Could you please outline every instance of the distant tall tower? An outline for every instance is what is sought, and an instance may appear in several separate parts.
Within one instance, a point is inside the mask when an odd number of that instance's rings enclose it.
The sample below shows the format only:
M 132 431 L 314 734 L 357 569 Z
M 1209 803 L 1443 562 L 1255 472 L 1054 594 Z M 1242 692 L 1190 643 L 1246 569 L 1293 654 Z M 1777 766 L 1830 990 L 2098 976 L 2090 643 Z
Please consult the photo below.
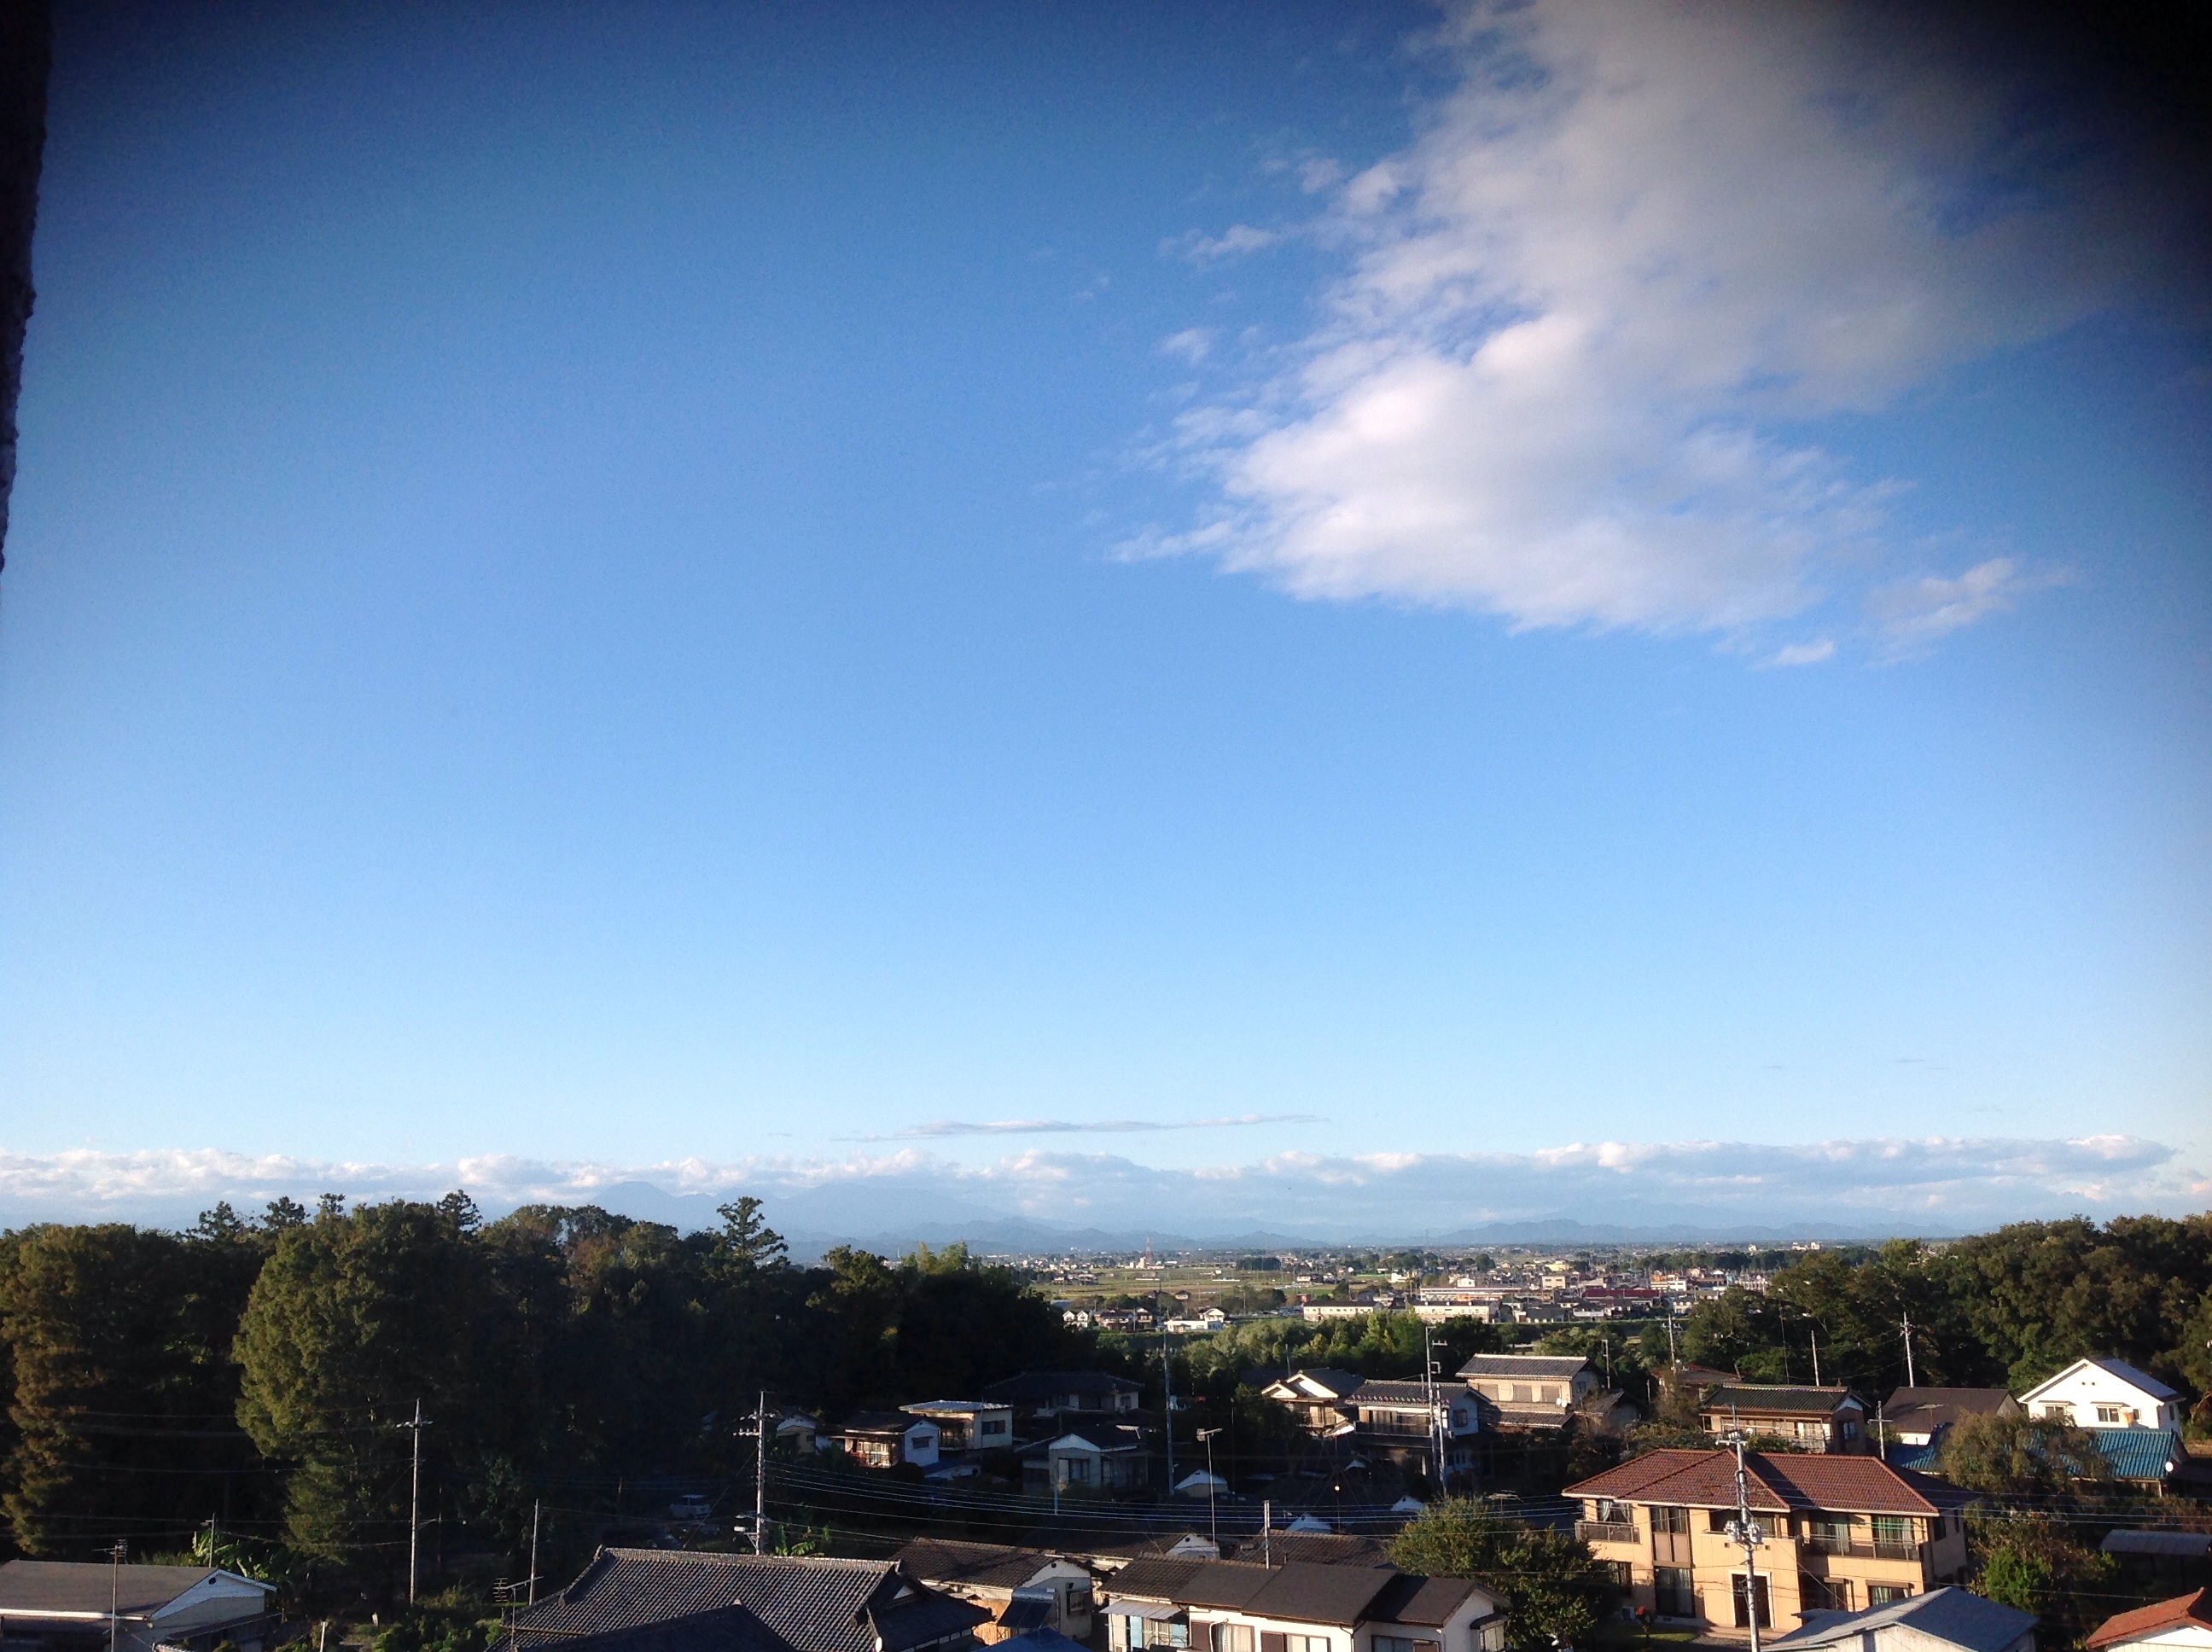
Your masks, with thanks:
M 1148 1269 L 1156 1266 L 1155 1260 L 1149 1234 L 1147 1234 L 1141 1260 L 1140 1266 Z

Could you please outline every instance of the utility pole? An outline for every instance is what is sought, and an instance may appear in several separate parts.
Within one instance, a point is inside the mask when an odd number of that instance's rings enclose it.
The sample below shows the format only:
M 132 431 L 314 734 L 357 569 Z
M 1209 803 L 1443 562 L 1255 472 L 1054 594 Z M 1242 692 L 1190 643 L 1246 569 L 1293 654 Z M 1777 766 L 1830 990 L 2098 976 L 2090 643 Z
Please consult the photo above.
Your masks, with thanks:
M 209 1534 L 209 1542 L 207 1564 L 211 1570 L 218 1569 L 217 1525 L 216 1516 L 211 1515 L 205 1523 Z
M 1263 1566 L 1272 1569 L 1272 1499 L 1263 1499 Z
M 1166 1320 L 1164 1315 L 1161 1321 L 1162 1348 L 1163 1352 L 1164 1428 L 1167 1488 L 1171 1495 L 1174 1488 L 1172 1376 L 1170 1345 Z M 1156 1304 L 1159 1299 L 1156 1291 Z
M 1679 1358 L 1676 1350 L 1675 1326 L 1674 1318 L 1670 1314 L 1667 1320 L 1667 1327 L 1669 1347 L 1669 1364 L 1672 1368 L 1679 1364 Z
M 1747 1478 L 1745 1457 L 1746 1440 L 1740 1429 L 1732 1430 L 1724 1442 L 1733 1447 L 1735 1457 L 1735 1478 L 1737 1508 L 1736 1519 L 1729 1523 L 1725 1533 L 1730 1541 L 1741 1546 L 1745 1561 L 1744 1582 L 1744 1607 L 1750 1634 L 1750 1652 L 1759 1652 L 1758 1576 L 1754 1553 L 1765 1540 L 1761 1527 L 1751 1518 L 1747 1499 Z
M 1222 1430 L 1217 1427 L 1198 1430 L 1197 1437 L 1206 1446 L 1208 1484 L 1210 1537 L 1218 1552 L 1218 1512 L 1216 1503 L 1217 1484 L 1213 1470 L 1213 1438 Z
M 529 1576 L 526 1586 L 526 1604 L 534 1605 L 536 1583 L 538 1576 L 538 1542 L 541 1500 L 534 1498 L 530 1554 Z
M 1810 1340 L 1815 1388 L 1821 1386 L 1821 1380 L 1817 1337 L 1817 1323 L 1808 1320 L 1808 1336 Z
M 1914 1354 L 1912 1339 L 1912 1331 L 1908 1313 L 1903 1318 L 1902 1329 L 1907 1370 L 1907 1388 L 1917 1388 L 1917 1379 L 1914 1368 Z
M 761 1390 L 758 1399 L 755 1427 L 756 1449 L 754 1548 L 756 1554 L 765 1554 L 765 1528 L 766 1456 L 769 1439 L 768 1416 L 765 1401 L 765 1390 Z
M 422 1430 L 432 1424 L 422 1417 L 422 1401 L 417 1398 L 412 1420 L 398 1425 L 410 1430 L 413 1436 L 408 1569 L 408 1600 L 410 1606 L 416 1602 L 417 1595 L 419 1540 L 419 1504 Z
M 108 1551 L 112 1564 L 111 1584 L 110 1652 L 117 1652 L 119 1600 L 119 1568 L 127 1552 L 127 1542 L 118 1539 Z

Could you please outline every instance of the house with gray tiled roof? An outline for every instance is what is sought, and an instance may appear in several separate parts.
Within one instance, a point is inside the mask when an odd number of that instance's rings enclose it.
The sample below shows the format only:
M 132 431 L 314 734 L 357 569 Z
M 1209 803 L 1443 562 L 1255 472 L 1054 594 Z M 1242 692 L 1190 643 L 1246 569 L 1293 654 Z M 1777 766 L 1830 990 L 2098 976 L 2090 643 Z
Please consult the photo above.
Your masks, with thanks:
M 1698 1403 L 1701 1424 L 1706 1432 L 1720 1437 L 1739 1430 L 1746 1435 L 1788 1439 L 1802 1452 L 1859 1454 L 1874 1449 L 1868 1421 L 1872 1407 L 1849 1388 L 1732 1383 L 1715 1386 L 1699 1394 Z
M 1850 1613 L 1808 1612 L 1804 1626 L 1769 1643 L 1775 1648 L 1802 1652 L 1833 1648 L 1841 1652 L 2035 1652 L 2036 1617 L 1960 1588 L 1947 1586 L 1886 1606 Z
M 732 1646 L 728 1652 L 962 1652 L 975 1644 L 975 1631 L 992 1616 L 981 1607 L 927 1586 L 894 1562 L 604 1548 L 569 1586 L 514 1613 L 496 1645 L 497 1652 L 550 1652 L 586 1637 L 610 1637 L 739 1607 L 759 1625 L 770 1646 Z M 720 1641 L 737 1638 L 732 1619 L 705 1625 Z
M 1559 1428 L 1601 1388 L 1599 1376 L 1588 1360 L 1578 1356 L 1514 1354 L 1478 1354 L 1467 1360 L 1457 1375 L 1492 1408 L 1495 1426 L 1508 1430 Z
M 1135 1561 L 1114 1576 L 1108 1609 L 1108 1652 L 1145 1652 L 1152 1648 L 1188 1649 L 1188 1652 L 1498 1652 L 1504 1643 L 1504 1616 L 1498 1599 L 1474 1580 L 1419 1577 L 1388 1564 L 1328 1564 L 1294 1561 L 1271 1566 L 1230 1561 L 1160 1559 Z

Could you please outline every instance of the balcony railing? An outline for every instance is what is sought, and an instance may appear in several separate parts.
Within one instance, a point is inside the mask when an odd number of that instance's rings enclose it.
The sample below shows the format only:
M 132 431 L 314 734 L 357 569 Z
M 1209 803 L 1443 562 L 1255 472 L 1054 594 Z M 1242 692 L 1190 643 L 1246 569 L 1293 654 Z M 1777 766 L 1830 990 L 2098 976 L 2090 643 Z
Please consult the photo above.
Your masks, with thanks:
M 1638 1529 L 1633 1521 L 1577 1521 L 1575 1524 L 1575 1532 L 1577 1538 L 1584 1541 L 1633 1543 L 1638 1541 Z
M 1923 1558 L 1925 1545 L 1908 1540 L 1878 1539 L 1808 1533 L 1798 1539 L 1807 1553 L 1831 1556 L 1917 1562 Z

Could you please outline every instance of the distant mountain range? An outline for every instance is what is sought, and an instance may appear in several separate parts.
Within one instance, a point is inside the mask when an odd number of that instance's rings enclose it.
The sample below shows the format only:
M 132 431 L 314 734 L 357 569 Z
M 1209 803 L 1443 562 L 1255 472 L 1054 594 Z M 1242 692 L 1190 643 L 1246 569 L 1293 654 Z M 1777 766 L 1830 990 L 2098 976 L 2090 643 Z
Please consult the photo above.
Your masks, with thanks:
M 1951 1237 L 1965 1230 L 1943 1226 L 1906 1228 L 1815 1221 L 1786 1226 L 1712 1208 L 1623 1209 L 1617 1220 L 1596 1224 L 1565 1212 L 1440 1229 L 1396 1227 L 1380 1213 L 1371 1224 L 1250 1226 L 1241 1218 L 1208 1224 L 1178 1209 L 1173 1227 L 1074 1225 L 1018 1216 L 954 1197 L 925 1181 L 835 1183 L 765 1197 L 767 1219 L 789 1241 L 795 1260 L 812 1260 L 839 1243 L 895 1256 L 924 1242 L 934 1248 L 961 1242 L 986 1254 L 1103 1254 L 1190 1250 L 1271 1252 L 1327 1246 L 1467 1248 L 1514 1245 L 1545 1246 L 1786 1244 L 1791 1242 L 1870 1242 L 1905 1233 L 1922 1237 Z M 649 1181 L 607 1184 L 568 1200 L 689 1231 L 719 1225 L 717 1209 L 732 1193 L 672 1193 Z M 33 1220 L 121 1219 L 186 1227 L 215 1195 L 137 1201 L 129 1213 L 75 1216 L 57 1209 L 0 1207 L 0 1229 Z M 502 1206 L 486 1204 L 487 1218 L 505 1213 Z

